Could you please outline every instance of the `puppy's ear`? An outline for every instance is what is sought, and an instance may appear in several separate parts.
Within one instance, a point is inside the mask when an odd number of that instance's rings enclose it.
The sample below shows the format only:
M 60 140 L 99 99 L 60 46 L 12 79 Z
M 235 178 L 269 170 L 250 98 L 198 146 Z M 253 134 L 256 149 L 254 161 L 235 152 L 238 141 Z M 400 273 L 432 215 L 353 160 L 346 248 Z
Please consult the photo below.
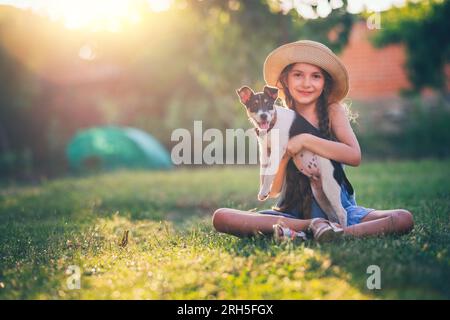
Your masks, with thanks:
M 268 95 L 275 100 L 277 99 L 278 95 L 278 88 L 273 87 L 269 86 L 265 86 L 264 89 L 264 93 Z
M 237 93 L 240 98 L 240 101 L 245 105 L 251 98 L 254 94 L 253 90 L 247 86 L 244 86 L 237 90 L 236 91 Z

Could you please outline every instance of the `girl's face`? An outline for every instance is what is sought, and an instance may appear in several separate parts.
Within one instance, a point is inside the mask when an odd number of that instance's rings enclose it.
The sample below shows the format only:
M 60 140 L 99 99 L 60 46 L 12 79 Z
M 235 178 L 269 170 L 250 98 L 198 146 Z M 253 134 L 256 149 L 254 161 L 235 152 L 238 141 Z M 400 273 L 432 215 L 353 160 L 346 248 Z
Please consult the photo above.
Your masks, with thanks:
M 325 82 L 324 76 L 320 68 L 314 65 L 303 63 L 296 63 L 289 72 L 287 78 L 287 85 L 291 95 L 298 105 L 309 105 L 316 102 L 323 90 Z

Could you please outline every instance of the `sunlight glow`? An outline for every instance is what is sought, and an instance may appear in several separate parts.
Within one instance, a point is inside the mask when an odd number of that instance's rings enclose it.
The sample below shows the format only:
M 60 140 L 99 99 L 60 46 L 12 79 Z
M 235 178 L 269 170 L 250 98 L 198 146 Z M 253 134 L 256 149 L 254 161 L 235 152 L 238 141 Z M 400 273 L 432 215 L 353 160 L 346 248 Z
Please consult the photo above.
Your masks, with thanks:
M 86 44 L 82 46 L 79 51 L 79 56 L 81 59 L 91 61 L 95 59 L 96 58 L 96 54 L 94 49 L 91 45 L 87 44 Z
M 84 0 L 73 1 L 67 0 L 59 0 L 55 1 L 47 1 L 47 12 L 53 19 L 57 20 L 61 19 L 66 27 L 70 29 L 78 29 L 89 26 L 94 29 L 106 29 L 112 31 L 118 31 L 122 22 L 130 19 L 131 10 L 129 1 L 111 0 L 98 0 L 94 1 Z
M 173 0 L 93 0 L 37 0 L 33 1 L 29 0 L 21 0 L 17 1 L 7 0 L 0 0 L 0 4 L 9 5 L 24 9 L 30 9 L 40 14 L 45 15 L 55 21 L 61 21 L 68 29 L 77 29 L 86 28 L 94 31 L 107 30 L 113 32 L 117 32 L 121 30 L 125 24 L 138 24 L 141 20 L 141 16 L 138 8 L 142 9 L 142 5 L 146 4 L 151 11 L 158 12 L 169 10 L 171 8 Z
M 169 10 L 171 6 L 173 1 L 171 0 L 162 0 L 164 1 L 158 0 L 148 0 L 149 5 L 152 11 L 156 12 L 160 12 Z

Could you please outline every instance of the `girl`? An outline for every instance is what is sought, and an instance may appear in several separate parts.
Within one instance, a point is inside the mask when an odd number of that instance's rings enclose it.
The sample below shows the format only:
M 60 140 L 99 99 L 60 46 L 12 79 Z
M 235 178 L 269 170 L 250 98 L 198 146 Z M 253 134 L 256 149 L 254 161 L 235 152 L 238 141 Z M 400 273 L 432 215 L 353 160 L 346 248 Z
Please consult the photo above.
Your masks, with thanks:
M 250 236 L 258 233 L 273 234 L 280 239 L 303 237 L 303 231 L 310 230 L 317 241 L 328 241 L 345 234 L 358 237 L 374 235 L 409 232 L 413 226 L 412 214 L 405 209 L 377 210 L 358 206 L 355 201 L 355 195 L 342 185 L 341 202 L 347 213 L 348 226 L 341 226 L 330 223 L 312 195 L 310 183 L 317 184 L 320 188 L 320 168 L 315 167 L 315 156 L 309 157 L 303 155 L 302 150 L 308 150 L 315 154 L 346 165 L 357 166 L 361 163 L 361 151 L 356 137 L 350 125 L 346 108 L 340 102 L 347 95 L 349 88 L 346 68 L 332 51 L 321 43 L 307 40 L 303 40 L 281 46 L 270 53 L 264 64 L 264 78 L 268 85 L 279 88 L 279 95 L 290 109 L 294 110 L 312 127 L 315 134 L 300 134 L 290 139 L 287 152 L 280 165 L 269 196 L 273 198 L 281 194 L 279 205 L 272 210 L 264 210 L 257 213 L 227 208 L 222 208 L 215 211 L 212 221 L 216 230 L 238 236 Z

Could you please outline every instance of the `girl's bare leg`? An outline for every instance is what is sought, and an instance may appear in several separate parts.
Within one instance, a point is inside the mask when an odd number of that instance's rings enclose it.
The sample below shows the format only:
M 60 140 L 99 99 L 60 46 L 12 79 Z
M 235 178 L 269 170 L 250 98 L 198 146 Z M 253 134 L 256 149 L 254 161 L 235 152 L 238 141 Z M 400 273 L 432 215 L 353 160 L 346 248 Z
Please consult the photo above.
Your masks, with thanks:
M 344 228 L 344 233 L 352 236 L 359 237 L 382 235 L 391 234 L 402 234 L 407 233 L 412 230 L 414 223 L 412 215 L 409 211 L 402 209 L 398 209 L 394 210 L 376 210 L 371 212 L 361 220 L 361 223 Z
M 234 209 L 226 208 L 222 208 L 215 211 L 212 221 L 214 227 L 217 231 L 234 235 L 239 237 L 252 236 L 259 233 L 271 235 L 273 232 L 273 224 L 280 224 L 293 230 L 298 231 L 306 231 L 311 221 L 266 214 L 262 214 Z M 361 223 L 344 228 L 344 233 L 351 236 L 360 237 L 393 234 L 402 234 L 407 233 L 412 230 L 414 223 L 412 215 L 409 211 L 400 209 L 394 210 L 377 210 L 370 212 L 367 216 L 362 219 Z
M 311 220 L 304 220 L 266 214 L 261 214 L 253 212 L 227 208 L 220 208 L 214 212 L 212 220 L 213 226 L 217 231 L 234 235 L 239 237 L 252 236 L 259 233 L 266 234 L 273 234 L 273 224 L 281 224 L 284 226 L 296 231 L 306 231 L 309 225 Z

